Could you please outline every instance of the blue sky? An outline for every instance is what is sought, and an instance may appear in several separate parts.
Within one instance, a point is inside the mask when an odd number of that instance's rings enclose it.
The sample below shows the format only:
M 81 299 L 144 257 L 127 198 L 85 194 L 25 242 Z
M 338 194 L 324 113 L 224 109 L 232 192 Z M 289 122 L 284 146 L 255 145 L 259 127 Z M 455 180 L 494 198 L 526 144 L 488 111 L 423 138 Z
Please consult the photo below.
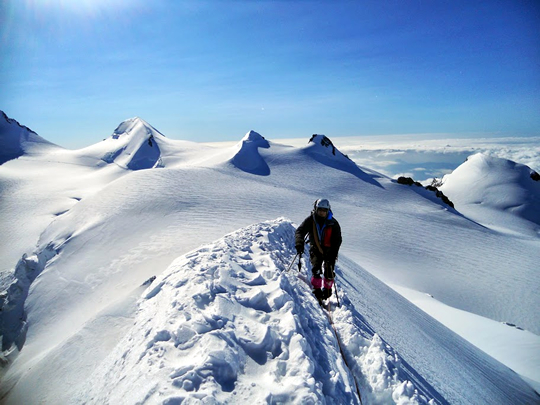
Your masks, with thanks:
M 121 121 L 138 115 L 170 138 L 203 141 L 238 140 L 252 128 L 270 139 L 308 137 L 313 133 L 342 136 L 419 133 L 444 133 L 488 135 L 540 135 L 540 3 L 534 0 L 450 1 L 425 0 L 375 1 L 280 1 L 6 0 L 1 3 L 0 109 L 46 138 L 65 147 L 84 147 L 109 136 Z

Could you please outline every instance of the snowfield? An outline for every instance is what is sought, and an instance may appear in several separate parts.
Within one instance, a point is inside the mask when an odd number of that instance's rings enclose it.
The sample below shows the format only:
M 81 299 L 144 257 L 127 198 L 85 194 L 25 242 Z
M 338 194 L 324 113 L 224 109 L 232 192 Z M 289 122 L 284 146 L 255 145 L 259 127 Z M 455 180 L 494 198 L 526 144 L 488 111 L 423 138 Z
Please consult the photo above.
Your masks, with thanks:
M 519 235 L 529 231 L 532 236 L 538 236 L 538 224 L 540 224 L 540 211 L 538 207 L 540 199 L 540 181 L 532 181 L 531 176 L 534 172 L 527 166 L 504 159 L 496 158 L 480 154 L 474 154 L 451 174 L 444 177 L 440 189 L 445 193 L 458 205 L 457 209 L 468 217 L 482 224 L 501 231 L 513 232 Z
M 179 258 L 143 292 L 133 327 L 89 380 L 88 388 L 82 388 L 80 395 L 80 403 L 136 403 L 148 401 L 154 403 L 180 403 L 189 398 L 196 398 L 208 403 L 360 403 L 356 393 L 356 378 L 368 403 L 392 402 L 427 403 L 410 381 L 400 381 L 400 364 L 396 354 L 385 352 L 385 345 L 377 335 L 364 331 L 369 339 L 362 336 L 359 322 L 344 305 L 336 314 L 338 332 L 346 343 L 346 353 L 355 366 L 356 376 L 345 364 L 332 329 L 305 281 L 299 280 L 294 272 L 284 272 L 294 254 L 294 228 L 288 220 L 278 220 L 247 227 Z
M 0 141 L 21 152 L 17 159 L 0 151 L 4 163 L 0 167 L 0 290 L 2 347 L 0 393 L 3 403 L 127 403 L 359 403 L 368 404 L 480 403 L 521 404 L 540 403 L 540 357 L 540 285 L 537 272 L 540 256 L 539 185 L 528 166 L 478 154 L 444 180 L 443 191 L 456 205 L 452 210 L 431 192 L 416 186 L 405 186 L 379 173 L 355 164 L 324 136 L 316 135 L 303 148 L 277 144 L 251 131 L 236 145 L 217 147 L 171 140 L 140 118 L 124 121 L 106 140 L 75 152 L 40 141 L 28 146 L 27 128 L 0 116 Z M 329 198 L 335 215 L 342 227 L 344 240 L 337 269 L 340 308 L 334 295 L 331 315 L 321 309 L 309 290 L 309 262 L 286 271 L 294 257 L 293 230 L 309 213 L 314 200 L 322 196 Z

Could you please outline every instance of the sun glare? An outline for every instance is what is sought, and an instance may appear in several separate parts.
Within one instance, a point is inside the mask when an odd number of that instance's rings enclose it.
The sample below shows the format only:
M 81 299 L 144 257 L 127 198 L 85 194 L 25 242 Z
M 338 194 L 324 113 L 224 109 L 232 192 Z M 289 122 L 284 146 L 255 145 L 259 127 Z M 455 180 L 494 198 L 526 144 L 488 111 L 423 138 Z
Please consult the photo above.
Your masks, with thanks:
M 90 16 L 99 15 L 105 12 L 116 11 L 134 6 L 141 3 L 139 0 L 26 0 L 27 6 L 33 9 L 38 9 L 61 12 L 79 14 Z

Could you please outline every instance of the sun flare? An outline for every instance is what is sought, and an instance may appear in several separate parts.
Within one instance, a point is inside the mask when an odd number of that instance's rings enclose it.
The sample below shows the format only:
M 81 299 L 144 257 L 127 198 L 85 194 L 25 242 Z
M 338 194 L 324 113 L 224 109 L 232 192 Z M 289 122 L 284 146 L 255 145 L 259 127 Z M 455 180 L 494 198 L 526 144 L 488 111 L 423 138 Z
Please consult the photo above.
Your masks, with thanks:
M 37 11 L 47 11 L 45 10 L 67 13 L 81 14 L 89 16 L 99 15 L 105 12 L 116 11 L 128 8 L 141 3 L 140 1 L 136 0 L 26 0 L 26 4 L 29 9 L 33 9 Z

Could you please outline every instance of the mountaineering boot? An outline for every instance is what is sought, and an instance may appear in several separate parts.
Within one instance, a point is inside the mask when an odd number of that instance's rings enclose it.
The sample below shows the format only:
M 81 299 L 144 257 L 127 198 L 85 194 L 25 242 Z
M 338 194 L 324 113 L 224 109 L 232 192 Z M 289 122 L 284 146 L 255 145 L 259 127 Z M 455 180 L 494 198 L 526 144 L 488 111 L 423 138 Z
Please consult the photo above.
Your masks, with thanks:
M 326 279 L 325 277 L 324 282 L 323 299 L 329 299 L 332 294 L 332 289 L 334 282 L 334 280 L 332 279 Z
M 327 309 L 327 307 L 323 300 L 324 300 L 323 296 L 324 292 L 323 290 L 319 288 L 320 289 L 313 289 L 312 291 L 317 300 L 319 304 L 322 308 Z
M 323 285 L 323 281 L 320 275 L 314 275 L 311 280 L 311 284 L 313 287 L 312 291 L 315 296 L 321 305 L 322 305 L 323 293 L 322 289 Z

